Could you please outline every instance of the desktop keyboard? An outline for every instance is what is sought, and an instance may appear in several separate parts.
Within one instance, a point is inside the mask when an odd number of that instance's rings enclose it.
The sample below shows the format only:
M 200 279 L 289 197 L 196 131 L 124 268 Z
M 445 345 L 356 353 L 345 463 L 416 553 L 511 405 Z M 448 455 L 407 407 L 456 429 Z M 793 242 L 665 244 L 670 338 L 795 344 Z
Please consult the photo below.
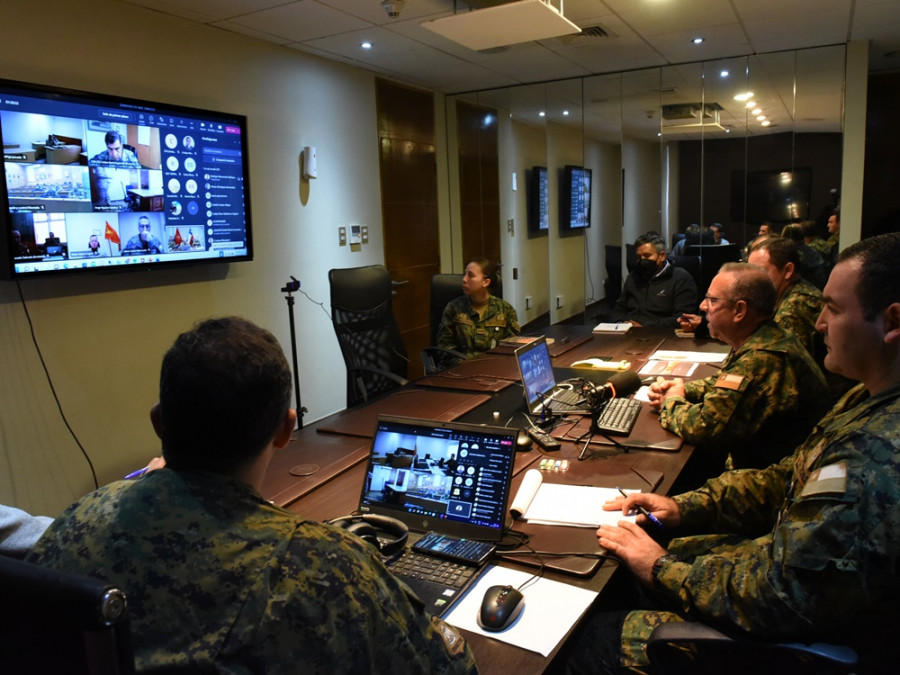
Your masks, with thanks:
M 612 398 L 606 402 L 596 421 L 596 426 L 599 432 L 618 435 L 629 435 L 639 415 L 641 408 L 641 402 L 635 399 L 623 398 Z
M 400 556 L 387 564 L 389 570 L 397 576 L 428 580 L 456 588 L 463 587 L 479 568 L 465 565 L 418 552 L 407 547 Z

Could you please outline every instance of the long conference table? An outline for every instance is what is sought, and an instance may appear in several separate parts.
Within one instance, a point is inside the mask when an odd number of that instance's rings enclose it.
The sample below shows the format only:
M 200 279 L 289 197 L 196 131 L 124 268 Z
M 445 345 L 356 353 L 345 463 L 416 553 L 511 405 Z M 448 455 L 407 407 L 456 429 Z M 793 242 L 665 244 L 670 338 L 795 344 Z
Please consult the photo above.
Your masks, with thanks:
M 335 414 L 296 431 L 288 447 L 275 454 L 264 481 L 263 497 L 306 518 L 322 521 L 352 513 L 357 507 L 365 476 L 365 465 L 378 414 L 384 414 L 515 427 L 526 427 L 524 396 L 512 348 L 499 348 L 434 376 L 421 378 L 377 400 Z M 645 402 L 630 436 L 618 438 L 628 451 L 596 436 L 585 451 L 585 437 L 574 421 L 559 424 L 551 434 L 562 442 L 559 450 L 548 453 L 536 445 L 516 455 L 512 492 L 514 496 L 528 468 L 538 468 L 542 459 L 569 460 L 568 470 L 553 472 L 552 481 L 577 485 L 618 486 L 666 494 L 694 449 L 659 426 L 658 417 Z M 658 349 L 687 351 L 726 352 L 727 346 L 712 340 L 678 338 L 671 329 L 634 328 L 624 335 L 593 335 L 589 326 L 562 325 L 545 328 L 540 333 L 554 340 L 549 346 L 554 368 L 564 368 L 579 360 L 600 356 L 615 361 L 628 361 L 637 372 Z M 543 672 L 558 654 L 571 631 L 548 657 L 478 634 L 464 631 L 473 649 L 480 673 Z M 530 534 L 532 547 L 540 550 L 599 552 L 594 529 L 540 525 L 516 520 L 515 529 Z M 542 576 L 599 592 L 594 604 L 603 603 L 603 590 L 615 576 L 618 564 L 607 560 L 593 573 L 583 576 L 590 559 L 572 557 L 544 571 Z M 494 563 L 535 573 L 538 567 L 523 564 L 519 559 L 500 558 Z M 696 378 L 714 374 L 716 367 L 702 363 L 690 377 Z

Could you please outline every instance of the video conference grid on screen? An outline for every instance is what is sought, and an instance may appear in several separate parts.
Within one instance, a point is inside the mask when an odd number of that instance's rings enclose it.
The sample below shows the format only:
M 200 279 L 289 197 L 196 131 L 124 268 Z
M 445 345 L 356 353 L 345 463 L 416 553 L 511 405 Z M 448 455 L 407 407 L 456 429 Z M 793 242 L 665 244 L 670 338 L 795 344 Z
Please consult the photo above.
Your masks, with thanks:
M 249 251 L 242 132 L 241 126 L 215 116 L 131 105 L 71 96 L 54 96 L 36 91 L 0 86 L 0 111 L 6 191 L 9 205 L 8 236 L 15 274 L 187 260 L 247 256 Z
M 422 429 L 381 422 L 375 438 L 370 466 L 363 494 L 362 505 L 376 505 L 434 518 L 465 521 L 471 524 L 501 529 L 504 523 L 505 480 L 515 452 L 498 447 L 501 442 L 511 443 L 513 439 L 467 431 L 429 428 L 430 435 L 422 435 Z

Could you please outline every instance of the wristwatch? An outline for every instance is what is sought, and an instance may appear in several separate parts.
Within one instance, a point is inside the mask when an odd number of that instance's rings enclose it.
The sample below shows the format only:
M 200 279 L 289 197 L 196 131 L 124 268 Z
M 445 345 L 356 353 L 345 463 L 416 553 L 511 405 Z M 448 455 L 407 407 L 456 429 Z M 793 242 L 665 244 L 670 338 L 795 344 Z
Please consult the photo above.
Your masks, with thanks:
M 667 553 L 657 558 L 653 565 L 651 574 L 653 583 L 657 584 L 658 577 L 663 567 L 668 564 L 677 562 L 681 562 L 680 558 L 675 554 Z

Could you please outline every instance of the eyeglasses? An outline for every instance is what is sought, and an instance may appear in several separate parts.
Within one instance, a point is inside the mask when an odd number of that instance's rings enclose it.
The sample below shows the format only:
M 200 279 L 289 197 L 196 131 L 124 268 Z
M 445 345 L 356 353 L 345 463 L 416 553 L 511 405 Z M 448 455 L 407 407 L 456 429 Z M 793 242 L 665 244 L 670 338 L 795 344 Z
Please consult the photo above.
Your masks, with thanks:
M 713 306 L 717 305 L 720 301 L 724 303 L 730 303 L 735 302 L 731 299 L 727 298 L 721 298 L 710 296 L 708 294 L 704 296 L 704 300 L 709 306 Z

